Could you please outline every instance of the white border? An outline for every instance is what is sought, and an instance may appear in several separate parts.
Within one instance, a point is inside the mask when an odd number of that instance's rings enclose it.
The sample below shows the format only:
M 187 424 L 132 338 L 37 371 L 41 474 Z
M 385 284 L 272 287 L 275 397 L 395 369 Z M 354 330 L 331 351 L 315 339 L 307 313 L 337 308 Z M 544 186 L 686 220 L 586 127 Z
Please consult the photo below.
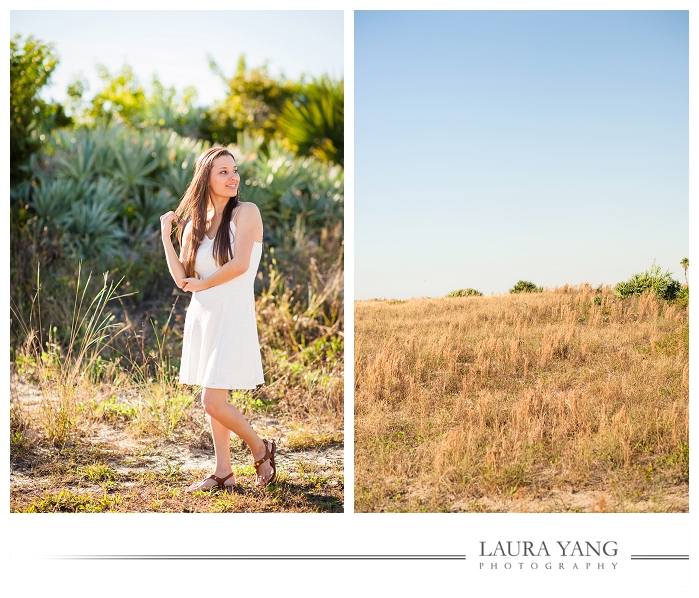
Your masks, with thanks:
M 246 514 L 224 515 L 198 514 L 155 514 L 35 515 L 9 514 L 9 491 L 6 495 L 3 539 L 11 568 L 4 578 L 25 594 L 77 595 L 96 592 L 104 596 L 186 594 L 193 592 L 246 591 L 304 596 L 314 593 L 348 595 L 361 590 L 373 596 L 378 594 L 431 595 L 444 591 L 464 595 L 480 590 L 496 596 L 505 591 L 544 596 L 622 595 L 655 596 L 664 589 L 674 596 L 689 596 L 688 562 L 631 562 L 629 554 L 664 553 L 687 554 L 696 518 L 689 514 L 419 514 L 401 515 L 352 513 L 353 435 L 352 393 L 353 305 L 353 38 L 353 10 L 382 8 L 547 9 L 690 9 L 689 2 L 575 2 L 564 5 L 554 2 L 463 2 L 456 6 L 451 2 L 311 2 L 301 0 L 292 8 L 345 10 L 346 221 L 345 336 L 346 356 L 346 514 Z M 554 540 L 561 537 L 576 539 L 616 539 L 624 556 L 623 569 L 615 573 L 538 575 L 532 572 L 487 574 L 473 567 L 479 540 Z M 467 561 L 245 561 L 152 561 L 128 563 L 42 560 L 40 555 L 165 553 L 257 554 L 268 552 L 279 554 L 466 554 Z M 697 57 L 696 32 L 699 27 L 696 11 L 690 11 L 690 105 L 696 105 Z M 193 9 L 192 5 L 177 0 L 168 4 L 126 1 L 119 8 Z M 696 163 L 696 119 L 690 119 L 690 164 Z M 288 3 L 262 1 L 242 8 L 290 9 Z M 54 2 L 23 2 L 17 9 L 56 9 Z M 696 177 L 690 170 L 690 219 L 695 216 Z M 691 365 L 695 372 L 697 342 L 692 340 Z M 81 3 L 63 3 L 61 8 L 95 8 Z M 692 264 L 698 263 L 694 243 L 689 244 Z M 5 259 L 3 280 L 8 281 L 9 267 Z M 690 513 L 697 511 L 696 500 L 691 500 Z M 692 416 L 691 431 L 697 428 L 697 417 Z

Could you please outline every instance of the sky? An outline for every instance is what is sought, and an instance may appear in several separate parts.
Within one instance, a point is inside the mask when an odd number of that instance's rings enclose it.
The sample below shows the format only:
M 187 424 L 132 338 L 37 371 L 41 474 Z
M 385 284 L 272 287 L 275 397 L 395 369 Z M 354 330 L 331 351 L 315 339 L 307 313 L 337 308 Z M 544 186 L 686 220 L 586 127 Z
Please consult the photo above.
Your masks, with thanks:
M 462 288 L 474 288 L 486 294 L 505 293 L 520 279 L 546 287 L 579 283 L 614 284 L 650 267 L 654 260 L 684 283 L 680 260 L 688 255 L 688 15 L 686 11 L 538 11 L 388 12 L 356 11 L 355 16 L 355 205 L 355 299 L 434 297 Z
M 197 89 L 199 102 L 202 106 L 225 97 L 226 88 L 220 78 L 209 69 L 207 55 L 212 56 L 227 76 L 234 75 L 240 55 L 244 53 L 248 67 L 259 66 L 267 62 L 270 73 L 275 77 L 281 73 L 293 79 L 303 74 L 317 77 L 325 73 L 336 79 L 343 78 L 343 11 L 35 11 L 10 11 L 10 32 L 34 37 L 46 42 L 53 42 L 60 61 L 41 97 L 64 101 L 68 85 L 80 74 L 90 82 L 90 92 L 95 93 L 101 87 L 96 64 L 104 64 L 112 74 L 128 62 L 142 84 L 150 84 L 154 73 L 165 86 L 173 86 L 179 91 L 191 85 Z

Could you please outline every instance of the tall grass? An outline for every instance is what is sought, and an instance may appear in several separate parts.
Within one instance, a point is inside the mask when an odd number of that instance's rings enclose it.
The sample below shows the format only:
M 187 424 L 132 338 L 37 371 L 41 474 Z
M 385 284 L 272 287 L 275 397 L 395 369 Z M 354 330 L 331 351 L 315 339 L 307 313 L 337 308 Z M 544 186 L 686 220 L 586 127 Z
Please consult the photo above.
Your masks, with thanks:
M 171 405 L 168 399 L 179 395 L 172 371 L 178 369 L 187 296 L 173 308 L 173 288 L 158 237 L 158 216 L 176 205 L 190 178 L 195 158 L 208 144 L 167 131 L 139 131 L 120 124 L 98 129 L 72 129 L 52 133 L 43 150 L 28 164 L 30 179 L 12 190 L 23 203 L 11 228 L 13 309 L 11 347 L 35 346 L 34 336 L 44 350 L 48 336 L 54 349 L 37 362 L 49 367 L 56 355 L 79 368 L 83 367 L 65 348 L 72 347 L 73 307 L 70 302 L 77 261 L 83 257 L 86 269 L 101 272 L 106 268 L 124 278 L 122 287 L 128 291 L 111 312 L 126 333 L 114 338 L 99 364 L 101 382 L 116 381 L 130 386 L 152 409 L 139 411 L 168 439 L 172 436 L 184 398 Z M 241 170 L 243 199 L 258 204 L 266 227 L 263 265 L 256 281 L 257 309 L 267 386 L 257 392 L 256 400 L 285 405 L 299 414 L 322 412 L 337 419 L 341 411 L 342 342 L 343 314 L 343 229 L 344 173 L 342 167 L 295 154 L 274 141 L 263 147 L 263 138 L 244 134 L 231 147 Z M 27 316 L 38 307 L 33 273 L 40 265 L 47 290 L 41 298 L 43 318 Z M 157 322 L 172 319 L 166 339 L 159 338 Z M 100 292 L 94 281 L 88 281 L 82 295 Z
M 596 290 L 584 285 L 537 293 L 496 296 L 413 300 L 399 304 L 373 301 L 356 303 L 355 362 L 355 433 L 356 509 L 360 511 L 395 510 L 483 509 L 482 499 L 498 500 L 513 495 L 543 498 L 548 492 L 587 489 L 608 493 L 607 506 L 614 510 L 629 510 L 640 498 L 649 499 L 679 484 L 686 496 L 687 466 L 683 456 L 688 442 L 688 310 L 648 294 L 621 301 L 609 286 Z
M 41 433 L 58 445 L 80 434 L 96 419 L 125 419 L 136 433 L 172 440 L 183 422 L 192 418 L 191 408 L 197 391 L 177 384 L 186 300 L 169 302 L 169 311 L 157 310 L 155 316 L 165 315 L 164 325 L 152 316 L 147 323 L 122 300 L 127 294 L 116 294 L 119 283 L 109 282 L 106 274 L 99 288 L 79 267 L 71 298 L 65 294 L 46 292 L 38 274 L 28 315 L 14 304 L 13 314 L 17 329 L 13 363 L 21 381 L 38 384 L 44 397 L 40 423 Z M 343 280 L 340 225 L 333 225 L 329 230 L 323 229 L 327 253 L 316 253 L 308 233 L 297 235 L 295 252 L 310 262 L 305 283 L 276 258 L 275 248 L 269 248 L 259 277 L 265 282 L 255 300 L 266 383 L 249 397 L 250 404 L 266 408 L 272 406 L 301 421 L 311 417 L 341 428 L 343 406 Z M 44 322 L 46 310 L 50 312 L 51 324 Z M 19 423 L 20 405 L 14 410 Z
M 78 418 L 79 397 L 91 384 L 89 374 L 110 342 L 124 330 L 123 325 L 115 321 L 115 317 L 107 308 L 108 303 L 121 297 L 116 293 L 121 281 L 110 281 L 107 273 L 104 274 L 101 288 L 92 296 L 87 295 L 90 287 L 91 273 L 84 279 L 79 266 L 75 285 L 70 324 L 66 343 L 62 345 L 57 342 L 55 327 L 49 329 L 48 338 L 43 339 L 41 321 L 41 294 L 42 290 L 40 272 L 37 267 L 36 291 L 27 321 L 16 306 L 12 307 L 13 314 L 20 323 L 24 334 L 24 343 L 14 360 L 20 364 L 22 371 L 38 383 L 44 398 L 41 411 L 44 428 L 49 439 L 60 445 L 70 436 Z

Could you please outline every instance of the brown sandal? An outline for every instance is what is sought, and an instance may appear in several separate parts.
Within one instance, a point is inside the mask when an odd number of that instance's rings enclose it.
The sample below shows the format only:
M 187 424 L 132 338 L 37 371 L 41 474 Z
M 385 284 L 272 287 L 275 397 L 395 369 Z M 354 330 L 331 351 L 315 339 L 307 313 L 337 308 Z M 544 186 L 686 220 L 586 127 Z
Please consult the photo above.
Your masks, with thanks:
M 277 474 L 275 461 L 276 447 L 275 441 L 263 440 L 266 450 L 265 455 L 258 461 L 254 462 L 254 466 L 258 477 L 260 476 L 259 471 L 259 467 L 267 460 L 269 460 L 272 471 L 271 477 L 265 483 L 255 484 L 262 488 L 273 483 L 276 479 Z M 271 444 L 271 450 L 269 449 Z
M 235 474 L 232 471 L 230 474 L 222 478 L 212 474 L 203 480 L 212 479 L 217 483 L 204 489 L 198 489 L 201 491 L 208 491 L 214 488 L 217 488 L 225 490 L 229 492 L 233 490 L 234 485 L 225 485 L 225 482 Z

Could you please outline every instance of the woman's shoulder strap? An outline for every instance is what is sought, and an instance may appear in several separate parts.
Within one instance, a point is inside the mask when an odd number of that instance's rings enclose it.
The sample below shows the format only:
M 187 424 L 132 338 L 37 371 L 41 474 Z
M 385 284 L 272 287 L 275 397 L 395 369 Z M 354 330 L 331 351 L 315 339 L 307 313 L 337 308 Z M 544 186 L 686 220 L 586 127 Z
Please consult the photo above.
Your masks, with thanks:
M 238 213 L 242 207 L 243 203 L 241 202 L 240 201 L 240 205 L 236 208 L 231 217 L 231 222 L 236 225 L 235 221 Z

